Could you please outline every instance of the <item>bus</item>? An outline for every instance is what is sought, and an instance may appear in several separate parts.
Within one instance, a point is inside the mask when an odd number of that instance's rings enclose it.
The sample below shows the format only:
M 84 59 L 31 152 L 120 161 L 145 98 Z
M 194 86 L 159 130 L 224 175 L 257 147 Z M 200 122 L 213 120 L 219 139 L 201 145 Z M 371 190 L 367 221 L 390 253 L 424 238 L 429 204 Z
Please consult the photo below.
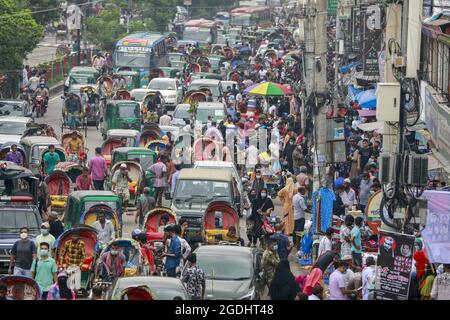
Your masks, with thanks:
M 128 35 L 116 43 L 114 55 L 114 68 L 116 71 L 121 70 L 126 70 L 139 71 L 140 75 L 141 87 L 149 83 L 149 79 L 150 71 L 154 68 L 167 66 L 166 37 L 160 34 L 144 32 L 139 32 Z
M 230 11 L 230 25 L 241 26 L 266 26 L 266 25 L 270 26 L 271 22 L 270 7 L 264 6 L 254 6 L 250 7 L 241 7 L 234 9 Z
M 183 36 L 183 40 L 197 41 L 200 45 L 200 47 L 205 47 L 212 44 L 216 43 L 217 37 L 217 25 L 215 21 L 208 20 L 204 19 L 198 19 L 196 20 L 191 20 L 185 23 L 184 27 Z

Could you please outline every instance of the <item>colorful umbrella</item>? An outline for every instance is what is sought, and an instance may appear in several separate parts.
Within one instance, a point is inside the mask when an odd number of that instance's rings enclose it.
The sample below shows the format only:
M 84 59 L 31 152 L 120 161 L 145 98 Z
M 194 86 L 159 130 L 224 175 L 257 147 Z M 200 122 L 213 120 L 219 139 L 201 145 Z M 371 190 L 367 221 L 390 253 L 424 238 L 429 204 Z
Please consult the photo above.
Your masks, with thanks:
M 271 82 L 266 82 L 256 86 L 252 89 L 249 92 L 250 95 L 261 96 L 283 96 L 287 95 L 292 94 L 292 91 L 283 85 Z
M 244 89 L 243 93 L 245 94 L 249 94 L 250 91 L 256 87 L 262 84 L 267 83 L 266 81 L 262 81 L 264 82 L 256 83 L 255 83 L 251 85 Z

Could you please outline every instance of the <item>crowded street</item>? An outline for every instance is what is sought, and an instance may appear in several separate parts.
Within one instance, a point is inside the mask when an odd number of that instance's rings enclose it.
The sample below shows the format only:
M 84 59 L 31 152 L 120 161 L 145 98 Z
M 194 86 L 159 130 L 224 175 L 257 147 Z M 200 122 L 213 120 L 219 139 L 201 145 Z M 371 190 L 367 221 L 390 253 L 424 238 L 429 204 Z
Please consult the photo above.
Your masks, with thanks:
M 264 300 L 257 312 L 276 316 L 271 300 L 450 300 L 450 19 L 450 0 L 406 0 L 400 1 L 354 0 L 283 0 L 221 1 L 213 0 L 41 1 L 29 6 L 18 0 L 0 2 L 0 89 L 0 300 Z M 173 315 L 207 315 L 210 308 L 190 309 L 183 304 Z

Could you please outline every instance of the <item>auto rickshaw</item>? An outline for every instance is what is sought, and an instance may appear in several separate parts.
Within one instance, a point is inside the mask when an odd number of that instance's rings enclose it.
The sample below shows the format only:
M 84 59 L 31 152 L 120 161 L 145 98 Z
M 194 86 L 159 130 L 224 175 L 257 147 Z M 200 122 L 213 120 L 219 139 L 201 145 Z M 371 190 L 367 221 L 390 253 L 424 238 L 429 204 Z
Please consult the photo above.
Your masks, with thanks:
M 86 116 L 83 109 L 82 101 L 79 95 L 75 93 L 73 93 L 76 98 L 79 99 L 81 106 L 81 111 L 79 114 L 78 112 L 71 114 L 72 119 L 72 123 L 69 122 L 69 115 L 65 108 L 67 98 L 62 97 L 60 98 L 64 99 L 62 111 L 61 129 L 61 133 L 63 133 L 65 128 L 66 129 L 71 129 L 75 130 L 84 129 L 86 138 L 87 136 L 87 129 Z
M 111 77 L 106 75 L 101 75 L 97 80 L 97 85 L 99 89 L 99 94 L 100 94 L 102 98 L 111 98 L 113 94 L 113 81 Z M 103 88 L 101 87 L 102 85 L 103 87 Z
M 208 94 L 200 90 L 190 90 L 185 93 L 185 97 L 184 98 L 183 103 L 189 103 L 187 104 L 198 102 L 206 102 L 208 97 Z
M 131 95 L 129 91 L 127 90 L 121 89 L 116 91 L 113 97 L 113 100 L 131 100 Z
M 152 242 L 158 241 L 163 242 L 164 240 L 164 234 L 163 225 L 160 229 L 160 222 L 163 215 L 169 215 L 169 220 L 168 224 L 176 224 L 176 217 L 174 213 L 170 208 L 164 207 L 156 207 L 146 213 L 144 220 L 144 226 L 147 237 L 147 241 Z
M 161 140 L 152 140 L 154 141 L 150 141 L 145 147 L 155 152 L 158 156 L 160 152 L 166 150 L 167 146 L 167 144 L 165 141 Z
M 203 219 L 204 241 L 205 243 L 210 244 L 221 243 L 219 242 L 224 241 L 235 242 L 236 240 L 227 238 L 228 227 L 234 226 L 236 229 L 236 234 L 239 238 L 239 217 L 237 212 L 233 206 L 229 203 L 225 201 L 212 201 L 208 206 L 206 210 Z
M 38 205 L 38 181 L 32 172 L 26 168 L 9 161 L 2 161 L 0 173 L 0 180 L 3 181 L 0 192 L 0 194 L 9 198 L 11 202 L 29 202 Z
M 140 105 L 138 102 L 130 100 L 107 100 L 102 119 L 101 128 L 102 135 L 106 138 L 106 134 L 108 130 L 113 129 L 131 129 L 140 130 L 141 122 L 141 116 Z
M 100 97 L 96 90 L 93 86 L 87 86 L 80 88 L 80 92 L 84 92 L 83 97 L 83 102 L 84 112 L 86 119 L 86 125 L 92 125 L 98 128 L 100 121 Z M 91 98 L 88 97 L 88 92 L 90 89 L 93 93 Z
M 42 300 L 42 293 L 38 284 L 34 278 L 23 276 L 8 275 L 0 278 L 0 283 L 4 283 L 7 287 L 7 291 L 6 295 L 9 299 L 16 300 Z
M 122 237 L 122 227 L 119 222 L 119 218 L 117 215 L 116 211 L 107 205 L 103 204 L 99 204 L 91 207 L 85 211 L 82 215 L 80 219 L 80 224 L 87 225 L 93 227 L 94 223 L 98 220 L 98 215 L 100 212 L 104 214 L 106 219 L 111 221 L 114 227 L 115 233 L 115 237 Z
M 142 286 L 134 286 L 128 287 L 122 290 L 120 293 L 119 299 L 122 300 L 156 300 L 154 295 L 151 291 L 148 286 L 144 285 L 140 285 Z
M 110 189 L 112 184 L 112 179 L 116 171 L 120 170 L 120 164 L 127 164 L 128 174 L 132 181 L 128 183 L 128 187 L 130 195 L 129 204 L 131 206 L 135 206 L 137 198 L 140 193 L 141 189 L 143 188 L 144 172 L 140 164 L 134 161 L 121 161 L 116 163 L 110 167 L 110 173 L 109 178 L 107 184 Z
M 69 229 L 79 224 L 82 214 L 91 207 L 100 204 L 107 205 L 116 212 L 120 223 L 122 226 L 122 202 L 120 197 L 110 191 L 91 190 L 89 191 L 74 191 L 69 195 L 63 221 L 66 229 Z
M 6 160 L 7 153 L 10 151 L 11 151 L 11 147 L 12 145 L 16 145 L 17 147 L 17 152 L 21 153 L 24 164 L 25 164 L 26 161 L 25 160 L 26 155 L 25 150 L 21 145 L 15 142 L 6 142 L 2 144 L 0 148 L 0 160 Z
M 61 171 L 67 174 L 71 180 L 72 184 L 76 184 L 76 178 L 82 174 L 83 170 L 83 165 L 80 164 L 75 162 L 60 162 L 55 166 L 55 170 Z
M 111 167 L 122 161 L 132 161 L 140 164 L 144 171 L 145 179 L 145 186 L 150 187 L 150 194 L 154 196 L 154 191 L 153 182 L 154 174 L 151 172 L 146 170 L 148 168 L 156 161 L 157 156 L 155 152 L 147 148 L 124 147 L 120 148 L 113 149 L 113 151 L 111 162 Z
M 107 131 L 106 135 L 106 139 L 113 138 L 119 139 L 124 138 L 128 139 L 127 140 L 127 147 L 135 147 L 139 145 L 140 133 L 139 131 L 132 129 L 112 129 Z
M 159 127 L 156 123 L 145 123 L 142 132 L 140 136 L 139 145 L 140 147 L 144 147 L 148 145 L 149 142 L 156 140 L 161 139 L 161 131 Z
M 71 240 L 74 232 L 79 232 L 80 240 L 84 242 L 85 256 L 84 261 L 80 268 L 81 270 L 81 275 L 80 288 L 83 296 L 87 296 L 88 292 L 92 285 L 94 270 L 99 254 L 99 246 L 97 236 L 97 231 L 91 227 L 86 225 L 79 225 L 79 226 L 68 229 L 59 236 L 54 243 L 55 255 L 55 259 L 58 265 L 58 268 L 66 268 L 67 264 L 67 256 L 61 264 L 61 255 L 66 241 Z
M 127 277 L 136 276 L 140 275 L 141 271 L 140 262 L 141 264 L 141 252 L 140 247 L 138 242 L 134 240 L 125 238 L 118 238 L 120 239 L 115 239 L 110 242 L 105 248 L 102 252 L 102 254 L 110 251 L 112 243 L 118 244 L 120 250 L 125 256 L 126 260 L 125 271 L 124 276 Z M 100 278 L 100 271 L 101 267 L 99 262 L 96 269 L 97 279 Z
M 87 154 L 89 150 L 89 149 L 85 147 L 86 143 L 85 138 L 81 132 L 77 131 L 67 131 L 61 134 L 61 144 L 65 151 L 68 156 L 68 160 L 72 162 L 78 162 L 85 165 L 87 161 Z M 78 155 L 72 154 L 70 153 L 69 142 L 72 138 L 72 134 L 75 132 L 76 133 L 78 137 L 82 142 L 82 144 L 80 152 Z
M 103 143 L 102 148 L 102 154 L 105 159 L 108 168 L 109 168 L 111 160 L 111 156 L 114 149 L 120 147 L 122 147 L 122 143 L 121 139 L 115 138 L 109 138 Z
M 157 114 L 158 118 L 162 116 L 164 112 L 165 108 L 165 104 L 164 99 L 162 95 L 159 91 L 152 91 L 147 93 L 143 99 L 142 104 L 142 111 L 144 115 L 144 117 L 148 117 L 148 113 L 153 113 Z M 156 98 L 158 96 L 159 96 L 161 103 L 157 103 Z
M 52 209 L 58 212 L 63 212 L 66 206 L 67 202 L 67 198 L 71 191 L 71 180 L 69 176 L 64 172 L 56 169 L 46 177 L 45 182 L 47 186 L 50 198 Z
M 130 91 L 141 87 L 140 83 L 141 85 L 140 73 L 136 71 L 122 70 L 115 73 L 114 73 L 113 77 L 118 76 L 122 78 L 126 81 L 127 86 L 127 90 Z
M 20 143 L 23 147 L 25 151 L 24 166 L 28 168 L 35 174 L 41 173 L 42 159 L 44 152 L 48 150 L 48 145 L 55 145 L 56 151 L 60 157 L 61 161 L 65 161 L 66 157 L 64 150 L 57 139 L 53 137 L 43 136 L 29 136 L 21 139 Z

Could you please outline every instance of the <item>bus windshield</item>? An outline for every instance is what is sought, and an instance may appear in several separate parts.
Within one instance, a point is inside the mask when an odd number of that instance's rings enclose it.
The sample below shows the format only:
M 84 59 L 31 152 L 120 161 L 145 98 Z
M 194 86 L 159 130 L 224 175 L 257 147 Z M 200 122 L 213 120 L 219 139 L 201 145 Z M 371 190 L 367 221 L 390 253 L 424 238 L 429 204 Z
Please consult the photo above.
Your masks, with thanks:
M 189 40 L 201 42 L 210 42 L 211 40 L 211 35 L 210 30 L 206 29 L 200 29 L 196 28 L 190 29 L 191 28 L 186 28 L 183 35 L 183 39 L 185 40 Z
M 115 63 L 116 66 L 121 67 L 130 67 L 145 68 L 149 68 L 150 66 L 150 53 L 138 52 L 116 52 Z

